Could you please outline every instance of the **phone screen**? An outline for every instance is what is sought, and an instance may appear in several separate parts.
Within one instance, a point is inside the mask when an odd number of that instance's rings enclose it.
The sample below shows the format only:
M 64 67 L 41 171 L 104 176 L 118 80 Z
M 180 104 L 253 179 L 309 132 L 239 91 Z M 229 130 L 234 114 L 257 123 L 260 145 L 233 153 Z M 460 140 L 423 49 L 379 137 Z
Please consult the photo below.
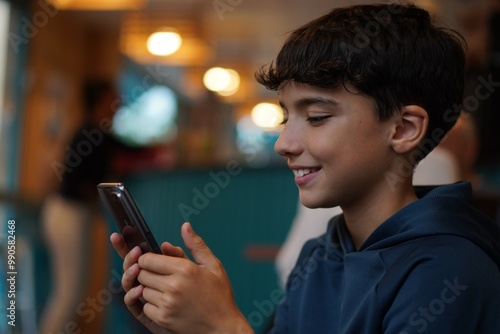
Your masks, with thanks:
M 105 206 L 111 214 L 120 232 L 130 249 L 136 246 L 140 246 L 143 252 L 151 252 L 162 253 L 150 230 L 136 204 L 127 188 L 121 183 L 102 183 L 98 185 L 98 191 Z

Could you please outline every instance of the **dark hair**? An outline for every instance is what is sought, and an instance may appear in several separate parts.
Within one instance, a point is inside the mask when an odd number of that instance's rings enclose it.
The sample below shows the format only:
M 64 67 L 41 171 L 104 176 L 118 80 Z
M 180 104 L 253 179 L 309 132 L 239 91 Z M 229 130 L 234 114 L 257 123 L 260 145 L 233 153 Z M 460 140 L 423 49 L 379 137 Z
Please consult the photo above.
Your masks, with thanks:
M 83 87 L 83 101 L 86 114 L 92 114 L 97 106 L 107 94 L 115 93 L 115 88 L 112 82 L 108 80 L 104 79 L 89 79 L 84 82 Z
M 335 9 L 328 14 L 318 18 L 292 32 L 279 53 L 275 61 L 256 72 L 256 80 L 271 90 L 278 90 L 284 87 L 290 80 L 319 87 L 330 88 L 348 84 L 363 93 L 374 98 L 376 111 L 381 122 L 400 110 L 403 106 L 413 104 L 418 105 L 425 109 L 429 116 L 429 125 L 426 138 L 431 138 L 434 129 L 439 129 L 443 134 L 434 140 L 428 152 L 437 145 L 444 135 L 455 123 L 460 113 L 463 94 L 465 57 L 464 50 L 465 42 L 461 35 L 452 30 L 433 26 L 428 12 L 412 5 L 397 5 L 364 5 Z

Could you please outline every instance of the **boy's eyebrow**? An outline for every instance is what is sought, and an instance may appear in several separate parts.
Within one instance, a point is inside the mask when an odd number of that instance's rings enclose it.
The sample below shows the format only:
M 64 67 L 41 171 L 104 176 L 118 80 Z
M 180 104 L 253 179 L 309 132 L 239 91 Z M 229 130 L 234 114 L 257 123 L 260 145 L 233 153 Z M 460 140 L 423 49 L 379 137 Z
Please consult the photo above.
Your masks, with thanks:
M 307 97 L 299 99 L 294 102 L 294 106 L 298 109 L 302 109 L 315 104 L 325 104 L 334 106 L 338 106 L 339 104 L 336 100 L 329 98 L 318 96 L 314 96 L 316 97 Z M 280 106 L 284 109 L 287 109 L 282 101 L 279 101 Z

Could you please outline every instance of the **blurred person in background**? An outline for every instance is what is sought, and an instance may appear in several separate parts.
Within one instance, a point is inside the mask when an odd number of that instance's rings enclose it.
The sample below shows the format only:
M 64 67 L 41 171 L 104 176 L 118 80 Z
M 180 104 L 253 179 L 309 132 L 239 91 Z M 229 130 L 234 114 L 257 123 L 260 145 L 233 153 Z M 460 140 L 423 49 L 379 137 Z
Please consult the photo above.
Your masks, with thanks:
M 490 187 L 494 184 L 498 192 L 500 188 L 500 131 L 497 130 L 500 122 L 500 2 L 496 0 L 471 0 L 465 1 L 458 13 L 458 22 L 459 30 L 466 40 L 468 44 L 466 55 L 466 69 L 464 97 L 464 108 L 472 117 L 465 126 L 474 126 L 478 142 L 477 146 L 476 159 L 473 169 L 482 176 L 483 182 L 475 184 L 480 188 L 485 186 Z
M 43 312 L 40 325 L 40 333 L 45 334 L 66 332 L 65 326 L 71 322 L 77 323 L 77 306 L 85 300 L 92 264 L 89 258 L 89 249 L 93 248 L 92 237 L 93 224 L 103 220 L 97 196 L 96 185 L 115 173 L 115 168 L 112 162 L 121 146 L 110 134 L 112 118 L 119 101 L 113 84 L 106 80 L 89 80 L 83 86 L 83 95 L 85 112 L 82 124 L 66 148 L 65 165 L 58 170 L 60 183 L 57 192 L 47 198 L 44 204 L 41 218 L 44 237 L 49 252 L 52 278 L 51 291 L 48 302 Z

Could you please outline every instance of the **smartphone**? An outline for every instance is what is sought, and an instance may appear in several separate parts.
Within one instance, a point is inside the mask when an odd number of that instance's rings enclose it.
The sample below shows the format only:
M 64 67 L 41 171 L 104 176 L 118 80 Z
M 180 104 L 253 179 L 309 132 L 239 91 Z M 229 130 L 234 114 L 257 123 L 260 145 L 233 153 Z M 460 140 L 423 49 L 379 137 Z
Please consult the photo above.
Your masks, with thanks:
M 140 246 L 143 252 L 153 252 L 161 254 L 161 250 L 157 243 L 141 213 L 135 201 L 128 190 L 123 183 L 100 183 L 97 187 L 100 197 L 106 208 L 111 214 L 115 223 L 128 246 L 130 250 L 136 246 Z

